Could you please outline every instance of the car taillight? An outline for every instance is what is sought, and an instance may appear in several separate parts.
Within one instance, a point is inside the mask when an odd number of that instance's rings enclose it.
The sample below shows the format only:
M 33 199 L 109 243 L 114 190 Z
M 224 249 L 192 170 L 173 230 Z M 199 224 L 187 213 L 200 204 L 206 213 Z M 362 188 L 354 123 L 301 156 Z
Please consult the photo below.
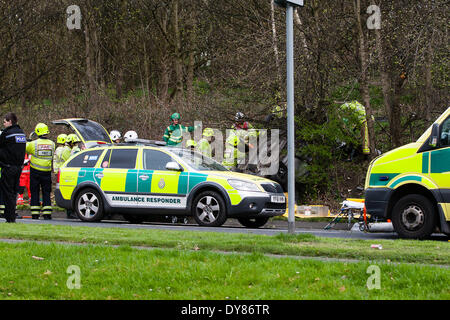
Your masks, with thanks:
M 60 181 L 60 170 L 58 170 L 57 175 L 57 183 L 61 182 Z

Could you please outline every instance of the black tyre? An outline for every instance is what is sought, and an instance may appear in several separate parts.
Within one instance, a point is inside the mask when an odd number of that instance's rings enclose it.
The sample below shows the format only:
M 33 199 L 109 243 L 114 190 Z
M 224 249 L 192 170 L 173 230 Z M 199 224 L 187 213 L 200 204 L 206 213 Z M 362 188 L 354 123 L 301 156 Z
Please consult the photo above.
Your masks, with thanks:
M 94 189 L 88 188 L 82 190 L 77 196 L 75 202 L 75 211 L 79 219 L 83 221 L 90 222 L 99 221 L 103 218 L 104 212 L 103 205 L 103 201 L 101 195 Z
M 140 224 L 144 222 L 145 221 L 145 217 L 141 215 L 127 214 L 123 214 L 124 219 L 131 223 L 132 224 Z
M 269 217 L 258 217 L 256 218 L 238 218 L 237 220 L 244 226 L 248 228 L 259 228 L 265 225 L 269 219 Z
M 394 229 L 402 238 L 415 239 L 424 239 L 430 236 L 436 226 L 436 214 L 433 205 L 429 199 L 419 194 L 411 194 L 401 198 L 395 205 L 392 212 L 392 222 Z
M 224 224 L 227 218 L 226 210 L 226 206 L 224 201 L 222 197 L 216 192 L 212 191 L 204 191 L 195 197 L 192 208 L 192 213 L 196 222 L 201 226 L 206 226 L 213 227 L 220 226 Z

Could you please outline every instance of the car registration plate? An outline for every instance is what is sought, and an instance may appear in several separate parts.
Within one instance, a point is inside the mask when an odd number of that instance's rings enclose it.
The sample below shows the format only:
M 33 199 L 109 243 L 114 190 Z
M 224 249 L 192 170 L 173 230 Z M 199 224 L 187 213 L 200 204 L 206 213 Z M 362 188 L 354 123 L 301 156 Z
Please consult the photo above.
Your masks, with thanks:
M 276 203 L 285 203 L 286 199 L 285 201 L 285 196 L 271 196 L 271 202 Z

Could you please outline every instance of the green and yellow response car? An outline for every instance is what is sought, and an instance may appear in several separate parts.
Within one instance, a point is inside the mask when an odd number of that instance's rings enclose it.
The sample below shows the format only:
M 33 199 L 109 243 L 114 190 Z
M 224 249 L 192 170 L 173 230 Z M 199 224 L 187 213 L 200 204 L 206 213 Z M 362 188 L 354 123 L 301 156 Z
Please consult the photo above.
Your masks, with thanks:
M 109 213 L 122 214 L 128 221 L 138 221 L 155 214 L 168 215 L 193 216 L 198 224 L 204 226 L 220 226 L 230 217 L 236 218 L 246 227 L 262 227 L 270 217 L 284 215 L 286 208 L 286 200 L 281 186 L 276 182 L 256 176 L 231 172 L 215 161 L 186 149 L 164 146 L 148 143 L 98 144 L 73 156 L 63 164 L 58 173 L 55 197 L 58 206 L 75 211 L 78 217 L 84 221 L 99 221 Z

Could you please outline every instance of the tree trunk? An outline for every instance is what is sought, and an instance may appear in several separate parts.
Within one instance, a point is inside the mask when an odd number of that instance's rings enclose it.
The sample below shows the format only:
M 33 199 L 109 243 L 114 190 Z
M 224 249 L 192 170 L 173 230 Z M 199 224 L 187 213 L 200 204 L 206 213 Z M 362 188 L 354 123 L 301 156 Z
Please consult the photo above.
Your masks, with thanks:
M 381 78 L 382 91 L 386 116 L 388 117 L 389 123 L 391 128 L 396 125 L 395 115 L 392 111 L 392 90 L 391 86 L 390 77 L 386 65 L 380 30 L 375 29 L 376 41 L 376 47 L 378 55 L 379 65 L 379 70 Z
M 181 44 L 179 27 L 178 6 L 178 0 L 173 0 L 173 29 L 175 42 L 174 45 L 175 64 L 176 84 L 176 90 L 174 96 L 177 103 L 181 103 L 183 96 L 183 63 L 181 49 Z
M 89 95 L 92 97 L 94 95 L 95 91 L 95 81 L 94 74 L 92 66 L 92 52 L 90 34 L 90 22 L 89 15 L 90 14 L 86 13 L 86 19 L 84 24 L 85 26 L 85 53 L 86 69 L 86 73 L 89 91 Z
M 282 84 L 282 79 L 280 65 L 279 56 L 279 52 L 277 43 L 276 30 L 275 18 L 274 11 L 275 11 L 274 4 L 274 0 L 271 0 L 271 15 L 272 35 L 272 44 L 274 53 L 276 69 L 277 71 L 278 86 L 281 88 Z
M 360 89 L 364 104 L 366 112 L 366 119 L 368 127 L 369 137 L 370 156 L 372 158 L 376 156 L 374 128 L 372 119 L 373 115 L 370 103 L 370 97 L 368 75 L 368 59 L 367 61 L 368 54 L 363 31 L 361 23 L 361 14 L 360 16 L 361 7 L 360 0 L 356 0 L 355 9 L 355 13 L 357 21 L 357 25 L 359 42 L 359 53 L 361 64 Z

